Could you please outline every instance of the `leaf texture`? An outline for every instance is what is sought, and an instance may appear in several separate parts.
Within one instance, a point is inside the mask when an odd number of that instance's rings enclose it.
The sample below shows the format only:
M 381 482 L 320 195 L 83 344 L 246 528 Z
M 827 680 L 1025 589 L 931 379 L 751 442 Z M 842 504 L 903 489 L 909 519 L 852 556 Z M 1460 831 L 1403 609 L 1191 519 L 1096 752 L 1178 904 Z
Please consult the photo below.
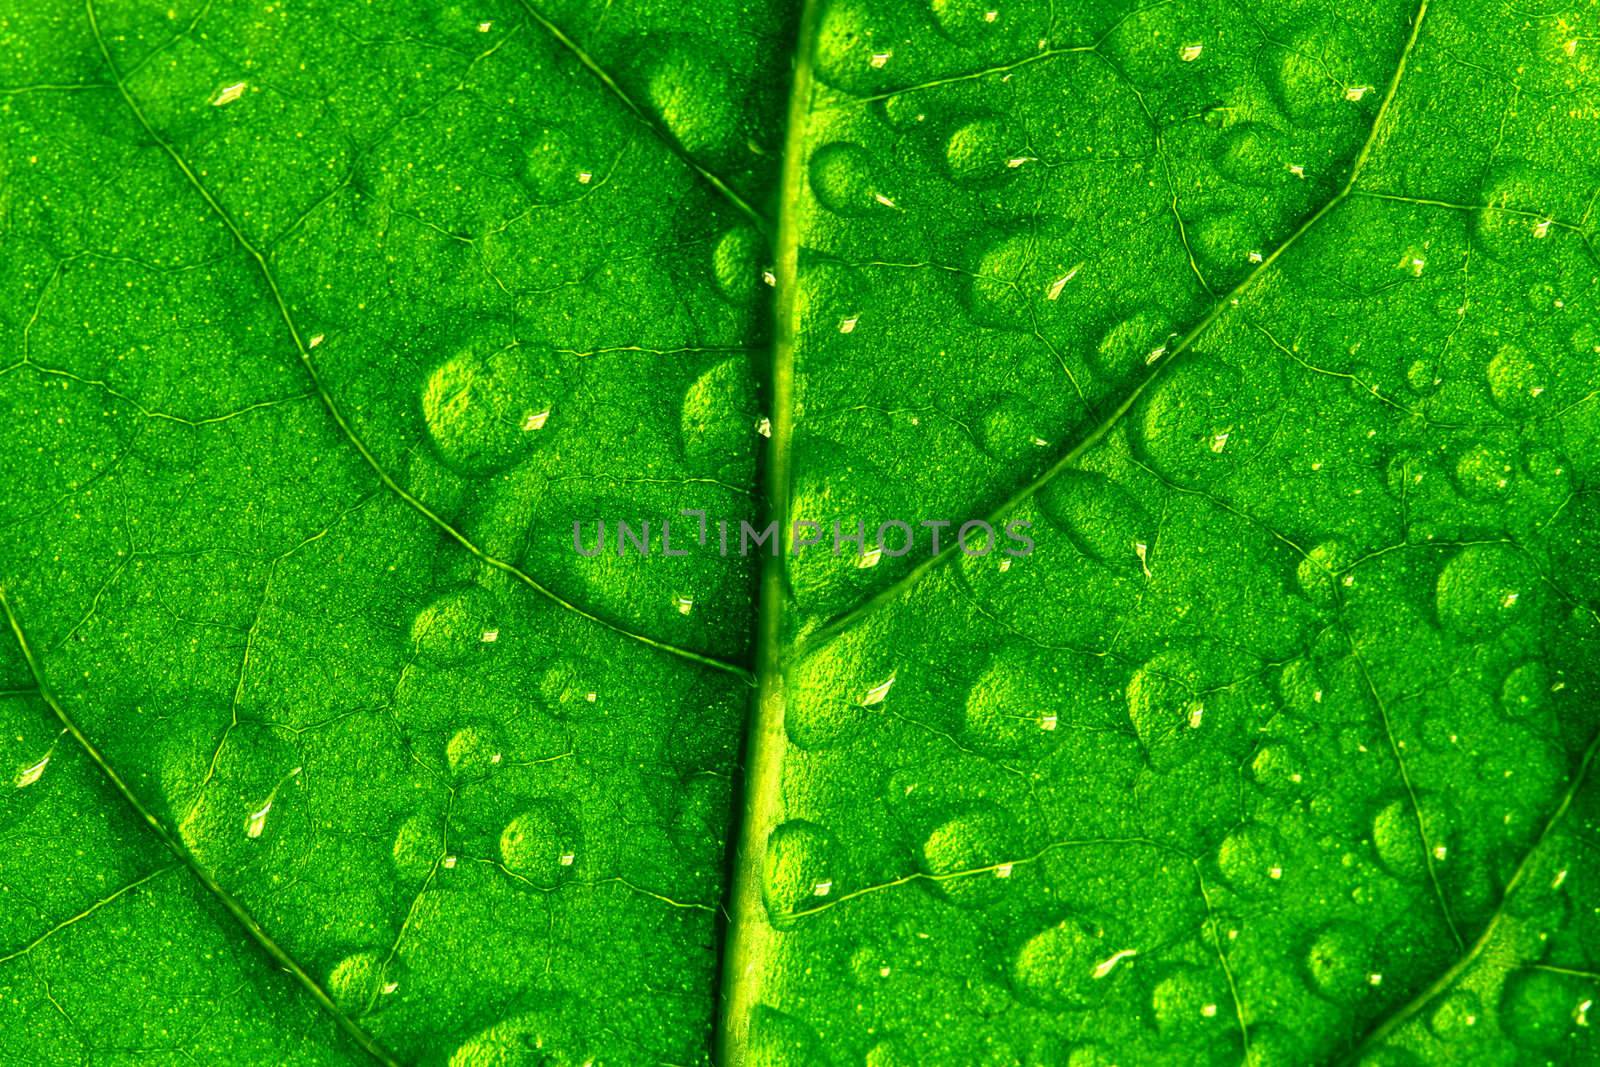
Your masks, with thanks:
M 1600 356 L 1595 220 L 1600 18 L 1594 5 L 1542 10 L 1464 0 L 1269 5 L 807 1 L 803 3 L 151 4 L 49 1 L 0 13 L 0 401 L 7 413 L 0 459 L 0 733 L 10 775 L 0 795 L 0 1062 L 970 1064 L 1587 1063 L 1600 1056 L 1589 1015 L 1600 984 L 1596 789 Z M 664 554 L 659 523 L 689 509 L 732 524 L 816 522 L 826 542 L 780 555 Z M 575 552 L 573 522 L 652 522 L 651 555 Z M 831 552 L 834 530 L 907 523 L 908 551 Z M 1035 551 L 1008 554 L 1001 529 L 1022 521 Z

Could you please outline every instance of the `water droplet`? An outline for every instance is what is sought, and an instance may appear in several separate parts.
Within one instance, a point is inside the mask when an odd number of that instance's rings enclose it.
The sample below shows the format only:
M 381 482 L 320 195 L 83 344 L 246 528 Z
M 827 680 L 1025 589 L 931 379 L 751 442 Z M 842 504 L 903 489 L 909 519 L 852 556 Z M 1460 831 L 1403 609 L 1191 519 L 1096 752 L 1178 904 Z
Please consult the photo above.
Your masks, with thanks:
M 1481 501 L 1491 501 L 1501 498 L 1509 489 L 1515 468 L 1510 456 L 1496 447 L 1481 442 L 1468 447 L 1458 459 L 1454 472 L 1455 481 L 1462 494 L 1470 499 Z
M 442 819 L 417 813 L 409 816 L 402 822 L 396 834 L 391 853 L 397 872 L 408 881 L 415 882 L 425 877 L 438 859 L 443 846 Z
M 873 159 L 868 150 L 859 145 L 845 142 L 837 142 L 817 148 L 811 155 L 808 167 L 810 185 L 817 200 L 824 208 L 838 215 L 853 216 L 865 215 L 882 206 L 887 195 L 877 184 Z
M 382 976 L 382 966 L 378 952 L 368 950 L 350 955 L 336 963 L 329 975 L 327 983 L 329 995 L 341 1010 L 353 1016 L 361 1014 L 378 992 Z
M 1552 701 L 1552 690 L 1548 670 L 1542 662 L 1534 660 L 1523 663 L 1512 669 L 1502 684 L 1499 699 L 1501 709 L 1510 719 L 1545 721 Z
M 934 879 L 927 884 L 931 890 L 956 903 L 971 907 L 987 906 L 999 900 L 1014 881 L 1015 859 L 1022 854 L 1021 834 L 1014 818 L 994 803 L 981 803 L 948 819 L 932 830 L 921 847 L 921 868 Z M 1002 866 L 1006 873 L 1000 876 Z
M 1009 163 L 1018 144 L 1005 120 L 998 116 L 988 115 L 969 120 L 950 135 L 945 147 L 945 161 L 952 178 L 960 182 L 978 182 L 1003 176 L 1016 168 Z
M 718 242 L 713 255 L 713 272 L 719 288 L 728 299 L 737 302 L 747 302 L 754 296 L 761 273 L 758 267 L 759 258 L 764 248 L 763 238 L 753 226 L 741 225 L 727 231 Z
M 494 729 L 481 726 L 466 726 L 454 732 L 447 743 L 446 752 L 447 761 L 452 773 L 458 776 L 484 774 L 500 762 L 502 747 Z
M 1437 616 L 1447 630 L 1467 638 L 1483 638 L 1498 632 L 1530 611 L 1533 603 L 1534 583 L 1528 566 L 1516 549 L 1504 544 L 1478 544 L 1465 547 L 1446 563 L 1437 581 L 1435 599 Z
M 499 851 L 506 868 L 541 889 L 554 888 L 570 877 L 581 842 L 581 832 L 578 820 L 564 803 L 551 799 L 537 801 L 507 823 L 500 837 Z
M 717 166 L 741 160 L 748 152 L 743 135 L 746 126 L 740 104 L 743 98 L 734 82 L 734 77 L 717 48 L 697 47 L 692 38 L 670 37 L 668 45 L 644 50 L 649 68 L 646 84 L 647 97 L 663 123 L 689 155 Z
M 1086 686 L 1074 669 L 1063 673 L 1059 664 L 1036 663 L 1019 654 L 998 654 L 967 694 L 965 709 L 965 738 L 972 746 L 987 754 L 1019 758 L 1038 758 L 1049 752 L 1061 739 L 1063 732 L 1058 730 L 1060 712 L 1083 702 Z
M 1109 984 L 1098 979 L 1095 973 L 1109 953 L 1101 930 L 1093 924 L 1069 918 L 1036 934 L 1022 946 L 1011 967 L 1012 980 L 1019 994 L 1048 1008 L 1079 1008 L 1088 1006 Z
M 1516 346 L 1507 345 L 1500 348 L 1488 365 L 1486 373 L 1491 394 L 1496 405 L 1507 414 L 1516 417 L 1526 417 L 1537 409 L 1539 399 L 1546 395 L 1549 378 L 1544 367 Z
M 1253 187 L 1267 187 L 1281 185 L 1289 146 L 1288 138 L 1281 132 L 1263 123 L 1241 123 L 1227 129 L 1217 138 L 1214 157 L 1218 171 L 1230 181 Z M 1259 257 L 1252 262 L 1260 262 Z
M 835 843 L 832 835 L 818 824 L 803 820 L 791 820 L 776 827 L 769 836 L 763 867 L 763 895 L 769 915 L 775 924 L 784 924 L 794 921 L 794 913 L 816 907 L 818 902 L 817 886 L 828 886 L 825 896 L 832 893 L 839 878 Z
M 432 372 L 423 393 L 422 406 L 431 439 L 441 459 L 459 473 L 473 477 L 495 473 L 528 454 L 538 437 L 525 431 L 541 428 L 551 409 L 549 387 L 538 380 L 529 357 L 519 348 L 499 348 L 488 352 L 474 346 L 456 355 Z M 530 413 L 538 424 L 529 425 Z
M 1244 893 L 1259 892 L 1269 889 L 1283 878 L 1283 865 L 1286 849 L 1279 835 L 1268 824 L 1253 822 L 1240 827 L 1225 838 L 1218 851 L 1217 862 L 1222 875 L 1234 889 Z
M 1306 975 L 1312 988 L 1335 1003 L 1350 1004 L 1358 1000 L 1369 983 L 1373 937 L 1371 933 L 1351 922 L 1335 921 L 1322 926 L 1312 937 L 1304 960 Z
M 1145 402 L 1139 425 L 1140 440 L 1153 466 L 1176 482 L 1194 486 L 1231 468 L 1237 456 L 1247 455 L 1252 434 L 1253 401 L 1238 370 L 1217 361 L 1191 353 L 1191 358 L 1174 365 L 1165 376 L 1158 380 Z
M 411 638 L 420 654 L 433 662 L 448 665 L 464 662 L 473 656 L 486 655 L 498 645 L 499 630 L 489 622 L 498 611 L 493 596 L 481 587 L 469 586 L 449 592 L 437 598 L 417 615 L 411 627 Z M 485 640 L 485 634 L 494 633 L 495 639 Z

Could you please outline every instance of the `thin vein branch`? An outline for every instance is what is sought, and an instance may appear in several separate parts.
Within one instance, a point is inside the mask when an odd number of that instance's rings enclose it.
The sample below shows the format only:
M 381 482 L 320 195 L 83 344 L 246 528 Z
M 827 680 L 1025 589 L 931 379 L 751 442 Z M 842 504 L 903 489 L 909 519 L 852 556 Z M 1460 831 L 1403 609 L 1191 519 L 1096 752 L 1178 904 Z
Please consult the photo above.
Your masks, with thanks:
M 318 982 L 280 945 L 266 931 L 243 904 L 226 889 L 192 856 L 179 839 L 137 796 L 96 745 L 87 737 L 51 690 L 39 661 L 5 592 L 0 589 L 0 608 L 38 689 L 38 694 L 55 715 L 64 728 L 138 817 L 151 829 L 161 843 L 178 858 L 256 943 L 261 946 L 277 965 L 288 971 L 351 1038 L 376 1061 L 390 1067 L 399 1067 L 397 1060 L 367 1032 L 342 1012 Z

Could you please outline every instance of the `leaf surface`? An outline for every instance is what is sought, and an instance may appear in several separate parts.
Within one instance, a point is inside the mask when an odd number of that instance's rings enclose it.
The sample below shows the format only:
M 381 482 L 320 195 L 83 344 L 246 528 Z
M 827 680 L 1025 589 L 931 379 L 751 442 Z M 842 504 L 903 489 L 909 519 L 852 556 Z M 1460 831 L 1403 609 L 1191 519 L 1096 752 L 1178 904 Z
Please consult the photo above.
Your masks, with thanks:
M 1597 409 L 1596 14 L 1464 2 L 1341 5 L 860 3 L 732 4 L 158 5 L 35 4 L 0 21 L 2 482 L 0 713 L 11 780 L 0 800 L 0 1059 L 268 1062 L 914 1064 L 1585 1062 L 1595 1057 L 1597 635 Z M 816 522 L 825 543 L 781 557 L 664 553 L 660 525 L 689 508 L 731 523 Z M 575 552 L 572 524 L 652 522 L 652 555 Z

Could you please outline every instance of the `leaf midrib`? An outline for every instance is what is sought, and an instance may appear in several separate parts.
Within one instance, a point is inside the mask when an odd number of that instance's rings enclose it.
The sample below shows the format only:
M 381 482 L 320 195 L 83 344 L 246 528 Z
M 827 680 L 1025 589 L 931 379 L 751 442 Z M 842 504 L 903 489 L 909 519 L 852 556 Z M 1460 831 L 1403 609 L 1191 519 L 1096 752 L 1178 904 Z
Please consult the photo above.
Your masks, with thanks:
M 755 682 L 743 753 L 742 795 L 735 813 L 738 820 L 728 892 L 728 923 L 720 958 L 720 1001 L 716 1012 L 714 1042 L 716 1061 L 724 1067 L 740 1067 L 747 1059 L 750 1019 L 760 991 L 760 978 L 770 938 L 761 890 L 764 845 L 780 810 L 782 758 L 785 750 L 783 672 L 788 518 L 792 462 L 794 354 L 801 208 L 806 180 L 804 147 L 813 88 L 812 63 L 822 0 L 804 0 L 796 35 L 778 198 L 774 269 L 773 336 L 768 400 L 771 431 L 762 482 L 765 518 L 778 524 L 778 551 L 763 558 L 758 596 Z

